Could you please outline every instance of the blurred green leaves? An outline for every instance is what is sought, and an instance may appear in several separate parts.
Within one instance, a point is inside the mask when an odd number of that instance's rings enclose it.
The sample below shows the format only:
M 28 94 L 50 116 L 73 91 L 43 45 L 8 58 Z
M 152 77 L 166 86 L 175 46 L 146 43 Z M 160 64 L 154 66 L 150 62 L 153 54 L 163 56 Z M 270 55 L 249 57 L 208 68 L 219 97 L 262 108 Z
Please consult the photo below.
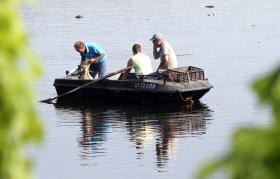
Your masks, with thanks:
M 253 87 L 259 98 L 261 103 L 270 105 L 271 106 L 274 118 L 273 122 L 270 128 L 243 128 L 238 130 L 233 137 L 231 151 L 223 157 L 203 167 L 200 171 L 197 178 L 202 179 L 209 178 L 217 173 L 221 173 L 228 178 L 233 179 L 280 179 L 280 67 L 269 75 L 262 77 L 254 82 Z
M 265 76 L 255 82 L 253 86 L 255 91 L 256 91 L 259 96 L 259 98 L 262 103 L 266 103 L 270 105 L 271 105 L 275 118 L 275 122 L 276 122 L 278 126 L 280 121 L 280 67 L 274 71 L 271 75 Z
M 0 81 L 0 179 L 27 179 L 31 178 L 30 173 L 30 164 L 24 154 L 24 147 L 29 143 L 36 141 L 40 141 L 42 137 L 42 126 L 37 117 L 34 108 L 34 101 L 33 94 L 31 89 L 30 80 L 39 75 L 41 71 L 39 64 L 36 58 L 32 53 L 27 43 L 27 38 L 25 34 L 23 25 L 18 12 L 20 1 L 16 0 L 2 0 L 0 3 Z

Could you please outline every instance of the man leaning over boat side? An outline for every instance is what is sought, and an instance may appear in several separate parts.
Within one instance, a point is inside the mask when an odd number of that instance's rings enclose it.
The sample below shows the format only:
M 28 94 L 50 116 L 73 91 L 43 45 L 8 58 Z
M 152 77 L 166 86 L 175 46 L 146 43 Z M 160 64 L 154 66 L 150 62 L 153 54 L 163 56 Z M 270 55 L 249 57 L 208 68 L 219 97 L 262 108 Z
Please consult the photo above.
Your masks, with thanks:
M 171 46 L 165 39 L 162 35 L 162 34 L 157 33 L 153 35 L 153 36 L 150 40 L 152 41 L 153 45 L 153 54 L 155 59 L 161 58 L 160 59 L 160 63 L 158 67 L 156 72 L 157 72 L 161 69 L 165 69 L 176 68 L 177 66 L 177 58 L 173 49 Z
M 81 55 L 81 65 L 85 65 L 88 63 L 90 63 L 90 75 L 94 78 L 95 78 L 97 74 L 99 78 L 105 75 L 107 66 L 106 68 L 107 55 L 105 51 L 96 43 L 95 42 L 85 43 L 81 41 L 77 41 L 74 45 L 75 50 Z
M 129 59 L 127 63 L 127 67 L 132 66 L 134 66 L 133 67 L 135 71 L 136 77 L 138 78 L 142 75 L 146 75 L 152 73 L 152 69 L 151 60 L 147 55 L 143 54 L 141 49 L 141 45 L 137 44 L 134 44 L 132 47 L 133 56 Z M 127 70 L 126 70 L 122 76 L 122 80 L 127 79 L 129 73 L 131 69 L 131 68 Z

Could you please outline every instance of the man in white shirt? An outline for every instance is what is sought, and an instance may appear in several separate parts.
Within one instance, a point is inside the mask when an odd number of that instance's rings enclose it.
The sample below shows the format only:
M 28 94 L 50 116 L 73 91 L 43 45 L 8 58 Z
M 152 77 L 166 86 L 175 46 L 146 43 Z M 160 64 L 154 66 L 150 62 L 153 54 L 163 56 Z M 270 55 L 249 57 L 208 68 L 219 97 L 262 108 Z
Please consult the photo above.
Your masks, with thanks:
M 174 51 L 170 44 L 166 41 L 162 35 L 158 33 L 157 33 L 153 35 L 154 36 L 150 39 L 153 43 L 153 54 L 155 59 L 161 58 L 160 59 L 161 61 L 157 69 L 157 73 L 160 69 L 165 69 L 176 68 L 177 66 L 177 59 Z
M 135 71 L 136 77 L 138 77 L 142 75 L 147 75 L 153 72 L 152 71 L 151 59 L 146 55 L 141 52 L 141 47 L 139 44 L 135 44 L 132 46 L 133 56 L 128 60 L 127 65 L 127 67 L 132 66 L 134 66 L 133 67 Z M 127 79 L 127 77 L 131 69 L 131 68 L 127 70 L 126 70 L 122 76 L 122 79 Z

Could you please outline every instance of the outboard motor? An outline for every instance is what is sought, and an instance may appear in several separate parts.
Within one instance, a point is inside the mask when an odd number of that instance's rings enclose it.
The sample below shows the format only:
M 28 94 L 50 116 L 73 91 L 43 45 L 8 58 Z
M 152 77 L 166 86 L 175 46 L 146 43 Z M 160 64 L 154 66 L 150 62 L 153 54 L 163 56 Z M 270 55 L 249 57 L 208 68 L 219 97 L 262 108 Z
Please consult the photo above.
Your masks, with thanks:
M 70 70 L 72 71 L 67 70 L 65 71 L 66 77 L 66 78 L 79 79 L 91 79 L 93 78 L 89 75 L 91 74 L 89 74 L 85 76 L 85 72 L 86 73 L 84 69 L 81 65 L 80 66 L 79 64 L 77 69 Z M 88 72 L 89 73 L 91 73 L 90 69 Z
M 72 69 L 71 71 L 67 70 L 65 71 L 66 77 L 71 77 L 69 78 L 74 77 L 80 78 L 78 77 L 80 77 L 82 73 L 82 70 L 79 64 L 77 69 Z

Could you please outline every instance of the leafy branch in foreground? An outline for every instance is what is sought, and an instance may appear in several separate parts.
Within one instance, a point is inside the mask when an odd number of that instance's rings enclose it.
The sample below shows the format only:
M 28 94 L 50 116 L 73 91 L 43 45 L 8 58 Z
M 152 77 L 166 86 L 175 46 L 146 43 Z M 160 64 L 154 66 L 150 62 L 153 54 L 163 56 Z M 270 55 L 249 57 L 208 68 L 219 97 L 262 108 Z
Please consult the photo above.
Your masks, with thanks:
M 206 165 L 201 169 L 197 177 L 199 179 L 204 179 L 214 175 L 218 172 L 228 178 L 233 179 L 280 179 L 280 105 L 280 67 L 274 71 L 274 72 L 255 81 L 253 85 L 253 88 L 258 95 L 260 102 L 271 106 L 274 118 L 272 125 L 267 128 L 240 128 L 234 135 L 232 141 L 232 147 L 230 152 L 220 159 Z
M 36 141 L 40 141 L 42 137 L 42 126 L 37 117 L 34 108 L 34 101 L 30 83 L 33 78 L 39 75 L 41 70 L 37 60 L 28 47 L 27 40 L 21 20 L 18 11 L 20 0 L 5 0 L 0 2 L 0 82 L 0 179 L 27 179 L 31 178 L 30 173 L 30 162 L 25 158 L 24 151 L 26 144 Z

